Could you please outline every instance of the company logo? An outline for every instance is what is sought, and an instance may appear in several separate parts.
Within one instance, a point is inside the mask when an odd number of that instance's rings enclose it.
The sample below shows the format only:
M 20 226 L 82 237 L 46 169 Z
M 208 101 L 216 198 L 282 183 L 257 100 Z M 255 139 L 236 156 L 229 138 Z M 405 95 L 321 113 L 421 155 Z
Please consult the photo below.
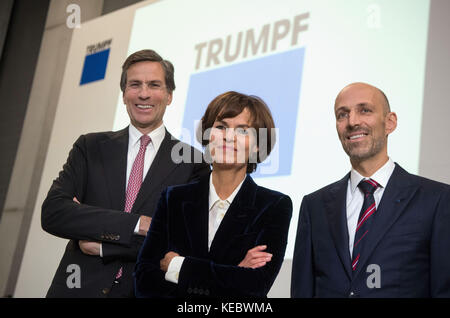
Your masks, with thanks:
M 230 90 L 261 97 L 269 106 L 277 128 L 277 133 L 275 147 L 266 161 L 260 164 L 253 176 L 258 177 L 291 175 L 291 171 L 295 139 L 295 135 L 305 52 L 305 47 L 300 47 L 279 53 L 275 53 L 258 58 L 212 69 L 192 74 L 190 78 L 182 127 L 194 132 L 199 121 L 210 102 L 218 95 Z M 195 64 L 195 69 L 221 64 L 223 62 L 231 62 L 239 56 L 246 57 L 252 52 L 254 56 L 260 51 L 266 54 L 269 42 L 272 50 L 276 49 L 278 41 L 285 37 L 290 40 L 292 46 L 297 45 L 299 34 L 307 30 L 308 26 L 304 24 L 304 19 L 308 18 L 310 14 L 302 14 L 294 17 L 291 22 L 285 19 L 263 26 L 258 36 L 254 29 L 238 32 L 236 50 L 232 55 L 229 51 L 230 45 L 230 36 L 225 40 L 216 39 L 209 42 L 204 42 L 194 46 L 197 52 Z M 194 146 L 201 148 L 200 144 L 195 142 Z M 267 169 L 268 165 L 277 169 Z
M 110 52 L 110 47 L 112 42 L 112 38 L 99 43 L 88 46 L 86 50 L 86 56 L 84 62 L 80 84 L 81 85 L 104 79 L 105 78 L 106 70 Z

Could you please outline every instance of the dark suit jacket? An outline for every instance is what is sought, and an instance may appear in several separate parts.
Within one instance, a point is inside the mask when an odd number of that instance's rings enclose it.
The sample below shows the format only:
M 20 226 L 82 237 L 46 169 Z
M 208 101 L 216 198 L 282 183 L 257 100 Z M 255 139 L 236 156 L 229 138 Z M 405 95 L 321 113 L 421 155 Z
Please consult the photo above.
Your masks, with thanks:
M 292 271 L 291 297 L 450 297 L 450 186 L 409 174 L 397 164 L 385 189 L 370 230 L 366 238 L 356 272 L 352 275 L 346 214 L 346 193 L 349 174 L 339 181 L 304 197 L 300 211 Z M 380 288 L 369 288 L 374 281 L 379 272 Z M 372 264 L 380 266 L 378 271 L 368 266 Z
M 250 176 L 247 176 L 220 225 L 208 252 L 208 209 L 209 177 L 202 177 L 199 182 L 169 188 L 163 193 L 149 232 L 139 255 L 135 273 L 136 297 L 235 296 L 251 296 L 262 297 L 266 296 L 280 269 L 284 256 L 287 241 L 289 225 L 292 213 L 292 202 L 288 196 L 256 185 Z M 177 284 L 166 281 L 164 277 L 165 273 L 160 268 L 160 261 L 168 251 L 174 251 L 185 257 Z M 262 267 L 257 269 L 242 268 L 237 266 L 244 258 L 249 249 L 262 244 L 267 245 L 267 251 L 273 254 L 272 260 Z
M 54 181 L 42 206 L 41 222 L 43 229 L 51 234 L 70 239 L 46 297 L 102 297 L 109 296 L 120 297 L 134 295 L 132 273 L 139 249 L 145 238 L 134 234 L 134 230 L 140 215 L 153 216 L 158 201 L 162 191 L 169 185 L 187 183 L 202 174 L 208 174 L 210 170 L 207 164 L 182 163 L 176 164 L 171 159 L 172 148 L 176 145 L 181 146 L 167 131 L 158 151 L 142 185 L 133 207 L 131 213 L 124 213 L 126 181 L 127 153 L 129 140 L 128 127 L 118 132 L 106 132 L 83 135 L 76 141 L 58 178 Z M 102 242 L 103 258 L 83 254 L 78 245 L 78 240 L 90 240 Z M 68 288 L 66 281 L 71 272 L 67 273 L 67 267 L 72 263 L 80 266 L 81 288 Z M 116 273 L 123 266 L 123 275 L 118 285 L 113 283 Z M 190 150 L 194 154 L 192 147 L 184 144 L 184 149 Z M 72 201 L 73 197 L 77 197 L 81 204 Z

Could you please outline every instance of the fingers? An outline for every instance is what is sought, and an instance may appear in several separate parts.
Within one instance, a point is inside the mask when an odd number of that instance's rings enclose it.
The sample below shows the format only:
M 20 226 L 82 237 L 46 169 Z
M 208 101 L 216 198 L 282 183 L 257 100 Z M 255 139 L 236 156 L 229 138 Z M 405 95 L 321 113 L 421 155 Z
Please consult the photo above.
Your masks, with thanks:
M 242 267 L 251 268 L 253 269 L 261 267 L 265 265 L 269 262 L 271 261 L 273 255 L 272 254 L 267 252 L 263 252 L 268 247 L 265 245 L 260 245 L 248 250 L 248 251 L 244 259 L 238 266 Z
M 264 261 L 265 262 L 260 262 L 255 264 L 251 266 L 249 267 L 253 269 L 254 269 L 262 267 L 266 265 L 268 263 Z
M 265 257 L 267 258 L 262 258 L 249 260 L 245 260 L 238 265 L 238 266 L 242 267 L 255 269 L 261 267 L 265 266 L 267 263 L 271 261 L 271 257 Z
M 268 256 L 264 256 L 256 258 L 251 258 L 253 259 L 248 260 L 247 265 L 248 267 L 253 268 L 257 268 L 265 265 L 266 263 L 271 261 L 272 256 L 270 253 Z
M 246 258 L 249 257 L 252 263 L 253 264 L 259 261 L 260 262 L 265 261 L 270 261 L 272 254 L 267 252 L 261 252 L 267 248 L 267 246 L 265 245 L 260 245 L 250 249 L 247 253 Z
M 75 202 L 78 204 L 80 204 L 80 203 L 76 197 L 74 197 L 73 200 Z
M 152 218 L 147 216 L 141 215 L 140 217 L 139 230 L 138 234 L 144 236 L 146 236 L 150 226 Z
M 164 258 L 160 260 L 160 269 L 165 272 L 167 272 L 168 268 L 170 264 L 170 263 L 175 256 L 181 256 L 177 253 L 172 251 L 169 251 L 169 252 L 165 254 Z
M 168 266 L 168 264 L 166 264 L 166 259 L 164 258 L 160 260 L 160 269 L 165 272 L 167 272 Z
M 257 246 L 249 250 L 248 252 L 259 251 L 265 250 L 267 247 L 267 245 L 261 245 Z
M 170 251 L 165 254 L 165 258 L 167 258 L 171 259 L 176 256 L 179 256 L 179 254 L 175 252 L 171 251 Z
M 272 254 L 267 252 L 248 252 L 248 255 L 255 259 L 262 258 L 272 257 Z
M 87 243 L 90 241 L 84 240 L 79 240 L 79 246 L 81 250 L 84 254 L 88 254 Z

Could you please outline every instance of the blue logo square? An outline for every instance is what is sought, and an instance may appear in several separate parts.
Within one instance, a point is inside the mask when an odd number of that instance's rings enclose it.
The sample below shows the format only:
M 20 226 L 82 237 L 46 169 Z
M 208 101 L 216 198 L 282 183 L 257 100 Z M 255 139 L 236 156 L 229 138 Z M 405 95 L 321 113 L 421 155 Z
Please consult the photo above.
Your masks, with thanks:
M 252 176 L 256 178 L 261 177 L 290 175 L 293 157 L 297 117 L 303 68 L 305 47 L 275 54 L 257 59 L 191 75 L 189 84 L 185 110 L 182 127 L 191 131 L 191 136 L 195 136 L 195 123 L 200 120 L 210 102 L 218 95 L 231 90 L 251 95 L 256 95 L 262 98 L 268 105 L 272 113 L 278 133 L 277 141 L 278 153 L 272 153 L 266 161 L 270 161 L 272 156 L 278 155 L 278 169 L 269 175 L 260 173 L 261 167 L 264 163 L 258 165 L 258 169 Z M 194 146 L 201 148 L 200 144 L 195 140 Z
M 86 84 L 95 81 L 104 79 L 108 60 L 110 51 L 110 49 L 106 49 L 86 56 L 83 67 L 82 76 L 81 75 L 80 85 Z

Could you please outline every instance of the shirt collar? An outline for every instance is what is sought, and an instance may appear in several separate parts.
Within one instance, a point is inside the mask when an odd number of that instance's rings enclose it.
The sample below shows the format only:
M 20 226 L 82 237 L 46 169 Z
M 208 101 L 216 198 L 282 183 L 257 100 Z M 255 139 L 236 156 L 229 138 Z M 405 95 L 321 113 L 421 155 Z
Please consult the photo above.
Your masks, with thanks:
M 395 167 L 395 164 L 391 158 L 389 157 L 388 161 L 379 169 L 371 176 L 369 177 L 377 182 L 381 187 L 385 188 L 392 174 Z M 350 175 L 350 184 L 352 193 L 354 193 L 358 185 L 362 179 L 369 179 L 364 177 L 360 174 L 354 169 L 352 168 Z
M 165 134 L 165 125 L 161 125 L 148 134 L 152 141 L 151 142 L 153 145 L 156 151 L 158 150 L 164 138 Z M 143 134 L 134 126 L 131 123 L 129 126 L 129 145 L 131 146 L 135 146 L 139 141 L 139 140 Z
M 212 181 L 212 173 L 210 174 L 209 183 L 209 212 L 217 202 L 224 201 L 231 205 L 232 202 L 239 191 L 242 185 L 246 178 L 244 178 L 229 197 L 224 200 L 221 200 L 216 191 Z

